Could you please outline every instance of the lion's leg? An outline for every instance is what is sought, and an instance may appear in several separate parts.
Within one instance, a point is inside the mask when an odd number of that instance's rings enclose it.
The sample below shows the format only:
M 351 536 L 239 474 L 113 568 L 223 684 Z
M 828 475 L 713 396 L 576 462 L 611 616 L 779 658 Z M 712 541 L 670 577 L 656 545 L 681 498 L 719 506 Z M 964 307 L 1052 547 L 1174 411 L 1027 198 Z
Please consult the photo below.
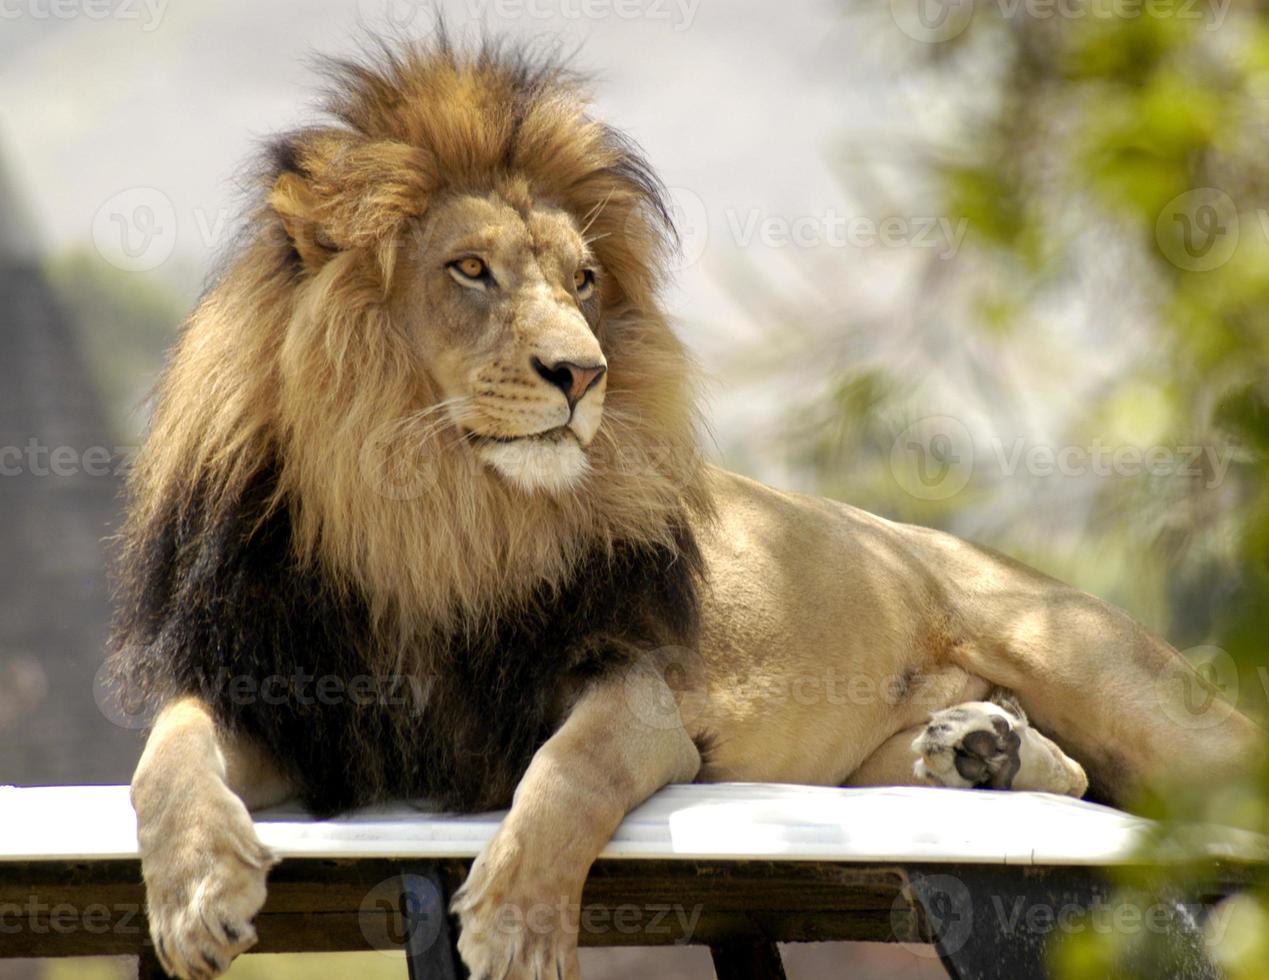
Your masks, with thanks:
M 629 675 L 605 682 L 584 694 L 555 735 L 540 748 L 516 791 L 510 813 L 476 862 L 452 906 L 461 919 L 459 950 L 474 979 L 577 980 L 577 914 L 584 882 L 593 862 L 628 811 L 667 783 L 691 781 L 699 770 L 700 756 L 678 717 L 669 688 L 655 672 L 637 669 Z
M 898 732 L 883 742 L 842 784 L 849 787 L 871 787 L 925 785 L 926 781 L 917 777 L 914 767 L 919 757 L 914 753 L 913 744 L 926 727 L 923 723 Z
M 852 786 L 925 785 L 1042 791 L 1082 797 L 1088 784 L 1084 769 L 1030 723 L 1013 698 L 998 694 L 990 701 L 969 702 L 935 712 L 927 722 L 894 735 L 875 751 L 845 783 Z
M 182 978 L 212 977 L 227 969 L 232 959 L 257 942 L 252 920 L 265 900 L 267 871 L 276 861 L 256 836 L 248 808 L 278 803 L 292 794 L 289 786 L 261 750 L 218 730 L 207 704 L 190 697 L 169 704 L 158 716 L 132 781 L 131 794 L 137 822 L 150 928 L 158 957 L 168 973 Z
M 1050 734 L 1087 768 L 1095 796 L 1122 805 L 1143 789 L 1163 791 L 1179 785 L 1208 786 L 1253 772 L 1266 746 L 1266 733 L 1210 688 L 1177 651 L 1145 630 L 1120 610 L 1074 590 L 1050 590 L 1038 596 L 1025 589 L 994 603 L 982 602 L 974 612 L 975 626 L 987 629 L 972 641 L 952 644 L 951 657 L 963 668 L 1015 693 L 1034 724 Z

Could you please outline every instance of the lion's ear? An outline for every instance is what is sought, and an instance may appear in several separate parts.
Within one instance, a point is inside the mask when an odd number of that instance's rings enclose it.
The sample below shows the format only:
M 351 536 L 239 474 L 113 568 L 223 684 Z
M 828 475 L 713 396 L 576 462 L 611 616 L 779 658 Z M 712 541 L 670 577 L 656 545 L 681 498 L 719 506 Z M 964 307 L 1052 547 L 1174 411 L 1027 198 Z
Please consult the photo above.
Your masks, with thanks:
M 278 154 L 281 163 L 269 199 L 297 253 L 309 269 L 317 269 L 338 251 L 375 246 L 396 235 L 406 218 L 422 213 L 426 200 L 426 156 L 420 150 L 398 142 L 368 139 L 341 131 L 319 130 L 303 133 L 280 146 Z
M 321 267 L 339 247 L 323 232 L 319 223 L 317 203 L 306 182 L 296 174 L 284 172 L 277 176 L 270 198 L 270 204 L 278 215 L 288 238 L 306 267 L 313 270 Z

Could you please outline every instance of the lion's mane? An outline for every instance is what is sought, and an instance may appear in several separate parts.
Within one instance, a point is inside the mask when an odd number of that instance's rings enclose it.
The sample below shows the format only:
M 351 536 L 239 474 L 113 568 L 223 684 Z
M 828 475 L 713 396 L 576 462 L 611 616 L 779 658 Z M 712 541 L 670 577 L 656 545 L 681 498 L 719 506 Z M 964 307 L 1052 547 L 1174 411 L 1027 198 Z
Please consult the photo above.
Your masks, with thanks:
M 111 660 L 124 695 L 160 703 L 188 693 L 209 699 L 222 725 L 260 740 L 296 782 L 309 806 L 326 813 L 385 798 L 425 796 L 464 809 L 506 804 L 532 753 L 557 724 L 569 690 L 638 656 L 693 641 L 700 559 L 689 527 L 709 508 L 703 485 L 688 362 L 657 301 L 672 234 L 662 187 L 630 142 L 588 114 L 584 81 L 554 60 L 493 46 L 464 51 L 442 37 L 427 45 L 386 49 L 371 61 L 330 64 L 329 123 L 292 133 L 273 144 L 246 232 L 188 322 L 159 385 L 151 429 L 129 482 L 129 511 L 116 564 L 118 608 Z M 528 495 L 485 472 L 442 436 L 412 440 L 407 420 L 424 416 L 440 396 L 390 312 L 405 230 L 438 194 L 508 184 L 574 214 L 606 272 L 600 338 L 610 365 L 604 423 L 591 448 L 593 476 L 559 495 Z M 326 259 L 316 268 L 305 262 L 316 250 Z M 414 476 L 401 493 L 401 466 Z

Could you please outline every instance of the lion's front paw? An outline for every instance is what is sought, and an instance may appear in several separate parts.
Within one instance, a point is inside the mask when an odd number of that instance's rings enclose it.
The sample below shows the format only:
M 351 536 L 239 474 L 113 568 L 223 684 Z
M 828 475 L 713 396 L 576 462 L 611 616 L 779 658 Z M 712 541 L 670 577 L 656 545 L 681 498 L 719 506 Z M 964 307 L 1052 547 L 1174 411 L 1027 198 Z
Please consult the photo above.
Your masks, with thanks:
M 1087 790 L 1087 778 L 1080 764 L 1066 755 L 1056 744 L 1030 725 L 1024 712 L 1010 696 L 987 702 L 970 702 L 934 713 L 911 747 L 918 757 L 913 769 L 917 778 L 939 786 L 1045 791 L 1080 796 Z
M 524 847 L 508 834 L 500 831 L 476 861 L 465 883 L 453 899 L 452 910 L 460 919 L 459 952 L 473 980 L 580 980 L 577 952 L 577 898 L 569 894 L 567 885 L 536 869 L 526 857 Z
M 169 974 L 183 978 L 211 978 L 225 972 L 233 959 L 257 942 L 253 920 L 265 901 L 267 872 L 276 860 L 259 840 L 245 805 L 218 780 L 183 798 L 175 796 L 164 812 L 138 821 L 150 930 L 160 962 Z

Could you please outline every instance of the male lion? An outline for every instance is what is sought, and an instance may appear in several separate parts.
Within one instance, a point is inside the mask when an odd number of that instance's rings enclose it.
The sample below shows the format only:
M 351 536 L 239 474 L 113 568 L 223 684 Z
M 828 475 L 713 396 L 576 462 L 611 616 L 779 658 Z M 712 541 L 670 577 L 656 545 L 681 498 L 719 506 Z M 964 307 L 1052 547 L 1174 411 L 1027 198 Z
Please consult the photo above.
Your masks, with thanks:
M 629 141 L 588 114 L 582 81 L 559 65 L 491 46 L 470 54 L 444 40 L 385 54 L 380 65 L 338 64 L 330 123 L 279 139 L 249 234 L 190 319 L 161 384 L 151 432 L 132 477 L 113 659 L 120 678 L 160 708 L 132 784 L 151 929 L 164 968 L 181 977 L 214 976 L 251 945 L 272 858 L 256 837 L 248 810 L 296 796 L 321 815 L 392 798 L 429 798 L 450 809 L 511 808 L 456 900 L 462 955 L 475 977 L 577 978 L 576 940 L 567 929 L 516 932 L 494 926 L 499 907 L 577 903 L 590 865 L 628 810 L 670 781 L 725 780 L 1035 789 L 1121 800 L 1168 777 L 1215 780 L 1251 764 L 1260 730 L 1223 702 L 1201 730 L 1183 726 L 1180 655 L 1110 606 L 986 550 L 934 531 L 895 524 L 834 502 L 782 493 L 703 464 L 697 452 L 690 365 L 657 300 L 671 231 L 660 183 Z

